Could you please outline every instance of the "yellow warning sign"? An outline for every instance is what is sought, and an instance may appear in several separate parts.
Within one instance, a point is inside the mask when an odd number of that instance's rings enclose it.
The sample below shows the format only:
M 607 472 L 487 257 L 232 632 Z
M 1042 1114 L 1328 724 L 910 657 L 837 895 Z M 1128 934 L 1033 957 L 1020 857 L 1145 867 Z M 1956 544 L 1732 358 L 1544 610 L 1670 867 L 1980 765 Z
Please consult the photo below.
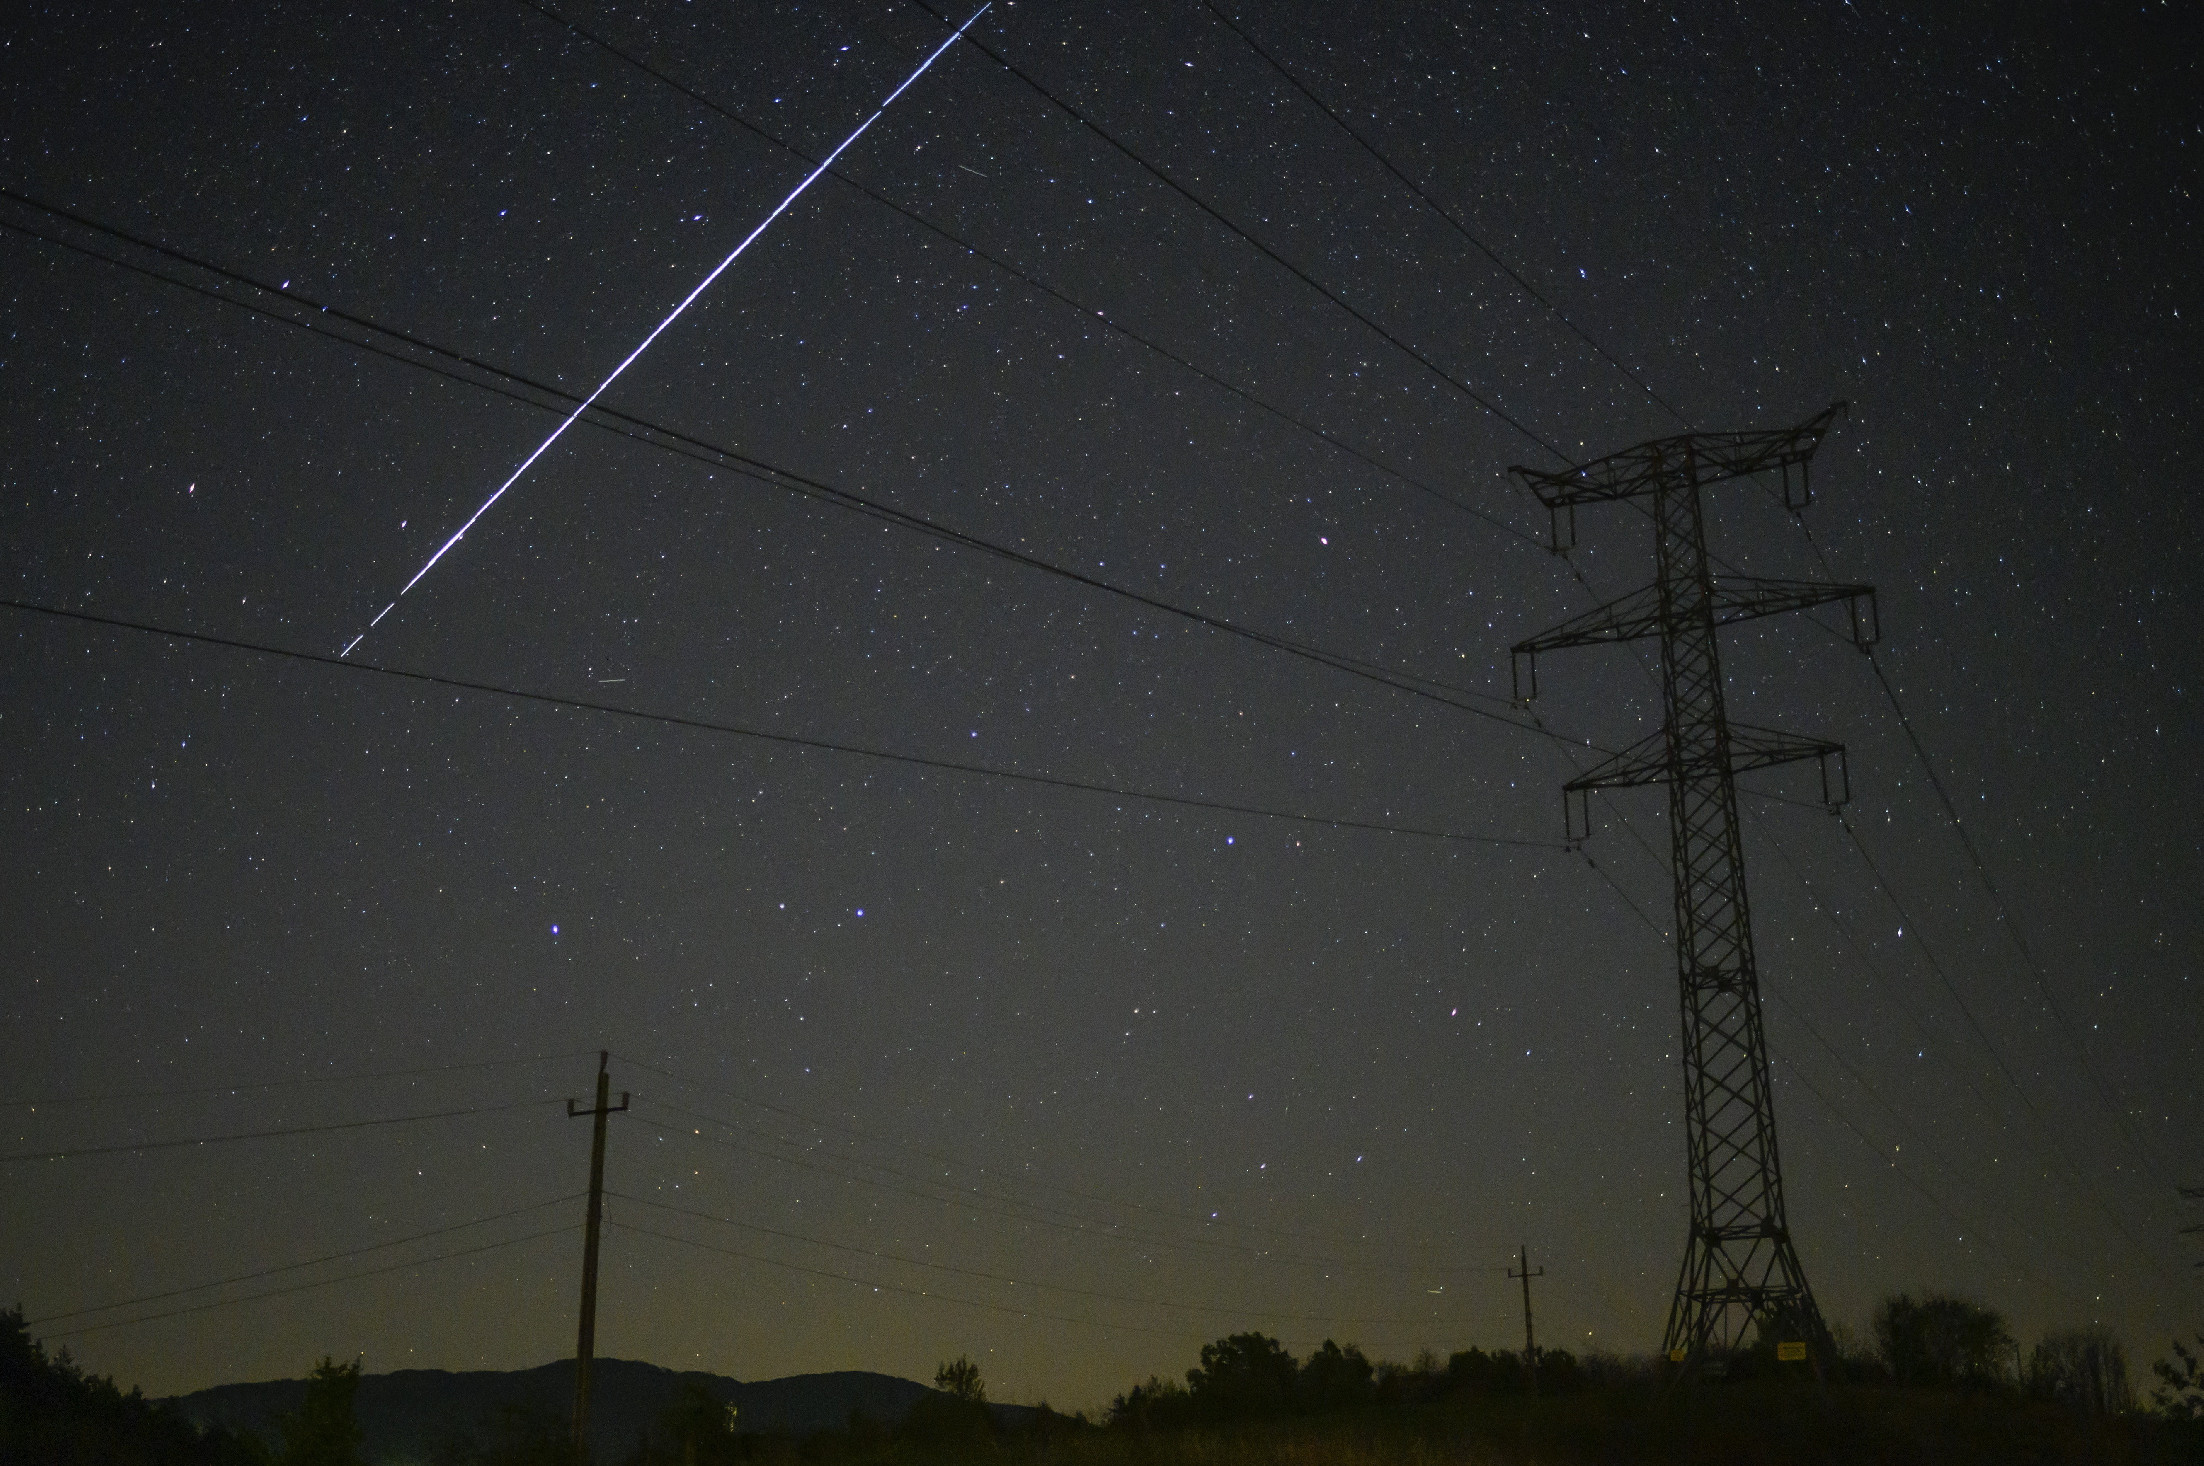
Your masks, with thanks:
M 1680 1363 L 1685 1360 L 1687 1352 L 1685 1348 L 1679 1346 L 1671 1349 L 1668 1355 L 1669 1360 L 1673 1363 Z
M 1779 1361 L 1790 1362 L 1804 1361 L 1807 1357 L 1807 1345 L 1801 1341 L 1786 1341 L 1777 1343 L 1776 1356 Z

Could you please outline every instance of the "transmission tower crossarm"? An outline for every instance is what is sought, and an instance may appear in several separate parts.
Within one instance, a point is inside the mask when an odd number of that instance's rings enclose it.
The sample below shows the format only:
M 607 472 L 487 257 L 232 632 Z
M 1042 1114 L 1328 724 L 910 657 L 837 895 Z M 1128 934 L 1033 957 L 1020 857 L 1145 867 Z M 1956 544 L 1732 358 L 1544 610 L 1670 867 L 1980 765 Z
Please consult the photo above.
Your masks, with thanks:
M 1845 757 L 1845 744 L 1792 734 L 1730 720 L 1730 768 L 1732 773 L 1742 773 L 1810 759 L 1825 761 L 1835 758 L 1841 766 Z
M 1879 641 L 1879 610 L 1874 586 L 1869 585 L 1731 575 L 1714 578 L 1713 615 L 1716 626 L 1846 602 L 1852 613 L 1852 640 L 1862 651 Z
M 1709 607 L 1713 625 L 1719 626 L 1841 602 L 1850 605 L 1853 643 L 1864 650 L 1879 641 L 1879 615 L 1873 586 L 1730 575 L 1712 580 Z M 1627 642 L 1661 636 L 1664 623 L 1659 587 L 1649 584 L 1511 646 L 1511 676 L 1517 701 L 1537 697 L 1537 658 L 1539 653 L 1597 644 Z
M 1651 440 L 1567 470 L 1551 471 L 1512 465 L 1509 471 L 1551 509 L 1634 498 L 1682 487 L 1701 487 L 1762 472 L 1805 466 L 1834 422 L 1848 410 L 1841 400 L 1802 424 L 1780 429 L 1737 432 L 1693 433 Z
M 1680 772 L 1686 777 L 1716 777 L 1721 771 L 1708 762 L 1712 755 L 1673 757 L 1665 727 L 1610 757 L 1563 785 L 1567 837 L 1572 841 L 1590 836 L 1589 796 L 1592 792 L 1664 784 Z M 1766 729 L 1734 721 L 1729 722 L 1728 768 L 1731 775 L 1816 759 L 1822 764 L 1822 802 L 1833 810 L 1849 801 L 1849 777 L 1844 744 Z M 1833 758 L 1837 776 L 1832 782 L 1829 765 Z
M 1583 613 L 1511 647 L 1511 657 L 1531 659 L 1534 698 L 1535 694 L 1535 659 L 1538 653 L 1592 644 L 1630 641 L 1660 634 L 1661 612 L 1657 586 L 1647 585 Z M 1518 679 L 1517 697 L 1522 697 Z
M 1669 775 L 1666 729 L 1656 732 L 1621 750 L 1563 786 L 1565 794 L 1584 794 L 1598 790 L 1641 787 L 1665 782 Z

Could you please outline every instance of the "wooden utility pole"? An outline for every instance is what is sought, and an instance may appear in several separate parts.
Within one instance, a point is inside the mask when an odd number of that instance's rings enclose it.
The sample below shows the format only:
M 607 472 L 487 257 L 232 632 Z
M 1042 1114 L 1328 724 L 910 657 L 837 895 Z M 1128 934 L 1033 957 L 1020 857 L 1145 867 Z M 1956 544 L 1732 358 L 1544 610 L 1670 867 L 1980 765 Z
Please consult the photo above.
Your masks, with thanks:
M 608 1114 L 628 1110 L 630 1093 L 623 1091 L 619 1105 L 609 1105 L 608 1051 L 601 1051 L 594 1106 L 581 1110 L 573 1099 L 568 1101 L 569 1118 L 590 1115 L 594 1120 L 576 1363 L 573 1441 L 576 1462 L 587 1463 L 591 1369 L 593 1357 L 605 1152 Z
M 1529 1266 L 1526 1241 L 1521 1247 L 1519 1268 L 1508 1273 L 1511 1279 L 1521 1279 L 1522 1287 L 1525 1339 L 1524 1361 L 1527 1384 L 1531 1393 L 1535 1394 L 1537 1388 L 1535 1351 L 1530 1283 L 1531 1277 L 1544 1275 L 1542 1266 L 1534 1272 Z

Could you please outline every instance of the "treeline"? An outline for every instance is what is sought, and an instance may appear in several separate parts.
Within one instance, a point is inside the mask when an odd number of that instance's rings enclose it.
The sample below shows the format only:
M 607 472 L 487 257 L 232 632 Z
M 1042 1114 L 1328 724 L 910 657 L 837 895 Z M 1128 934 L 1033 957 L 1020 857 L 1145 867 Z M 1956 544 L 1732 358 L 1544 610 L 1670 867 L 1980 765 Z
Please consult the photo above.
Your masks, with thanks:
M 31 1466 L 263 1466 L 267 1456 L 255 1438 L 201 1429 L 170 1405 L 150 1403 L 137 1389 L 125 1394 L 108 1379 L 85 1374 L 64 1351 L 52 1359 L 28 1333 L 20 1310 L 0 1314 L 0 1464 Z
M 1109 1427 L 1144 1429 L 1397 1409 L 1462 1397 L 1574 1392 L 1598 1383 L 1619 1383 L 1643 1373 L 1641 1367 L 1603 1356 L 1583 1363 L 1566 1350 L 1540 1349 L 1531 1368 L 1518 1352 L 1472 1349 L 1451 1354 L 1443 1364 L 1428 1350 L 1408 1364 L 1373 1363 L 1358 1346 L 1327 1341 L 1300 1362 L 1278 1340 L 1259 1333 L 1241 1333 L 1204 1345 L 1197 1367 L 1187 1370 L 1184 1383 L 1154 1377 L 1114 1399 L 1103 1420 Z
M 1669 1389 L 1666 1362 L 1554 1351 L 1422 1353 L 1407 1363 L 1370 1360 L 1358 1347 L 1328 1340 L 1302 1360 L 1264 1333 L 1236 1333 L 1207 1344 L 1182 1380 L 1155 1377 L 1118 1395 L 1098 1417 L 991 1407 L 979 1370 L 964 1357 L 941 1365 L 930 1393 L 899 1422 L 853 1419 L 846 1428 L 802 1437 L 744 1432 L 726 1404 L 693 1380 L 648 1436 L 595 1466 L 925 1466 L 938 1462 L 1060 1463 L 1064 1466 L 1233 1466 L 1272 1461 L 1603 1463 L 1930 1463 L 2090 1462 L 2097 1466 L 2204 1462 L 2204 1333 L 2154 1364 L 2150 1400 L 2139 1401 L 2118 1341 L 2100 1329 L 2054 1332 L 2024 1351 L 1999 1313 L 1960 1297 L 1899 1294 L 1878 1306 L 1865 1341 L 1843 1340 L 1828 1381 L 1776 1358 L 1772 1335 L 1731 1356 L 1692 1390 Z M 361 1367 L 325 1359 L 312 1371 L 300 1410 L 280 1420 L 274 1440 L 199 1428 L 176 1411 L 83 1373 L 65 1354 L 50 1359 L 15 1314 L 0 1314 L 0 1462 L 7 1466 L 369 1466 L 353 1408 Z M 578 1466 L 564 1422 L 517 1412 L 493 1422 L 460 1422 L 420 1466 Z

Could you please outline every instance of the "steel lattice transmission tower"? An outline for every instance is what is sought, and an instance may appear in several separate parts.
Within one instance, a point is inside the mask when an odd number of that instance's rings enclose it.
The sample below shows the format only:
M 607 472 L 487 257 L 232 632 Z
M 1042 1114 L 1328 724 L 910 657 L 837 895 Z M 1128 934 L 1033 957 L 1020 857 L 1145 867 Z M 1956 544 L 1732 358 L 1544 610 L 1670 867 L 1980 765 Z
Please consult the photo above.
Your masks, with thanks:
M 1517 693 L 1536 696 L 1536 657 L 1541 651 L 1658 637 L 1665 711 L 1663 729 L 1565 785 L 1564 802 L 1571 841 L 1590 834 L 1590 792 L 1665 783 L 1668 789 L 1689 1162 L 1690 1233 L 1664 1342 L 1665 1352 L 1690 1371 L 1746 1342 L 1755 1323 L 1772 1325 L 1790 1358 L 1809 1351 L 1818 1367 L 1829 1358 L 1829 1337 L 1789 1234 L 1784 1201 L 1742 852 L 1735 778 L 1741 772 L 1809 759 L 1820 762 L 1824 801 L 1834 806 L 1846 795 L 1842 745 L 1732 722 L 1726 714 L 1716 630 L 1733 622 L 1838 602 L 1851 610 L 1853 641 L 1864 648 L 1875 639 L 1872 587 L 1713 575 L 1702 512 L 1702 488 L 1763 473 L 1780 473 L 1784 504 L 1795 512 L 1810 502 L 1809 459 L 1844 406 L 1841 402 L 1803 425 L 1777 431 L 1691 434 L 1651 441 L 1566 472 L 1511 469 L 1550 509 L 1557 552 L 1573 544 L 1576 506 L 1619 501 L 1642 502 L 1654 528 L 1656 580 L 1646 587 L 1516 645 Z

